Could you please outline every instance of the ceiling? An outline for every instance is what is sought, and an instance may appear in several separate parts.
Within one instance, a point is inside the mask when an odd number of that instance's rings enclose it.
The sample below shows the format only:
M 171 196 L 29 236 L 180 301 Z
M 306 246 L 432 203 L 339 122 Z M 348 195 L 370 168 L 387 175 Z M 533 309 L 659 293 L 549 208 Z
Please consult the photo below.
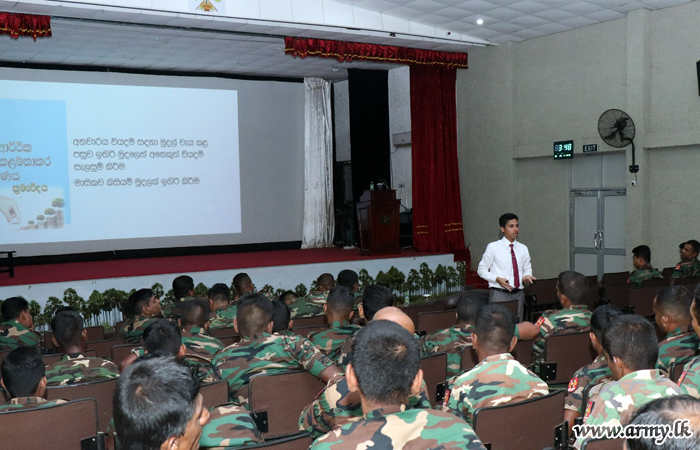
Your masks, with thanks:
M 128 9 L 105 11 L 61 7 L 61 1 L 46 5 L 0 0 L 0 12 L 5 11 L 52 15 L 52 37 L 34 41 L 30 38 L 12 39 L 8 36 L 0 36 L 0 67 L 3 62 L 16 63 L 112 67 L 166 71 L 210 72 L 263 77 L 319 77 L 334 81 L 347 79 L 347 68 L 372 69 L 392 69 L 397 65 L 366 62 L 340 63 L 330 59 L 316 58 L 296 59 L 284 53 L 284 35 L 367 42 L 450 51 L 468 52 L 471 47 L 462 42 L 442 42 L 438 39 L 424 40 L 406 35 L 391 37 L 386 33 L 367 33 L 360 35 L 342 27 L 304 30 L 277 22 L 204 21 L 181 15 L 132 14 Z M 689 2 L 695 0 L 487 0 L 335 0 L 353 6 L 358 10 L 376 11 L 396 17 L 487 40 L 494 44 L 520 41 L 624 17 L 628 11 L 641 8 L 653 10 Z M 479 19 L 483 20 L 482 26 L 475 23 Z

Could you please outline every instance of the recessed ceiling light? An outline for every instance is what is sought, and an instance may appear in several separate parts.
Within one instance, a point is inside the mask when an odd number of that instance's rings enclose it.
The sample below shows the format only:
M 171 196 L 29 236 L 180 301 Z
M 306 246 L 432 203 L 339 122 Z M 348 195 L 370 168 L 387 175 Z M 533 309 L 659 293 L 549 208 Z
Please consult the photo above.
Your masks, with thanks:
M 483 19 L 479 19 L 475 22 L 479 25 L 482 25 L 484 23 Z

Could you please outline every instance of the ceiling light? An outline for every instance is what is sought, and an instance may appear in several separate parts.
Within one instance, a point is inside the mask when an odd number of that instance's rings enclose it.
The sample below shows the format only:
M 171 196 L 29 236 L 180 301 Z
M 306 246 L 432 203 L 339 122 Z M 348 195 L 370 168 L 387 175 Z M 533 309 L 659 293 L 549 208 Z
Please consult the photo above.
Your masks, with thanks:
M 479 25 L 482 25 L 484 23 L 483 19 L 479 19 L 475 22 Z

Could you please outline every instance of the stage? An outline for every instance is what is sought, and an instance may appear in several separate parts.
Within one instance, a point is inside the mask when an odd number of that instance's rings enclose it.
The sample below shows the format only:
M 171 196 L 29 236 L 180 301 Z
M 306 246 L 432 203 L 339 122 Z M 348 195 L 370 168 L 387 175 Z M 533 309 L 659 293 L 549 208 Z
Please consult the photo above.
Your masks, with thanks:
M 327 249 L 283 250 L 169 257 L 129 259 L 89 262 L 16 266 L 14 279 L 7 274 L 0 274 L 0 299 L 21 295 L 28 300 L 35 300 L 43 307 L 50 296 L 62 298 L 65 289 L 72 288 L 86 300 L 94 290 L 101 292 L 111 288 L 127 291 L 151 286 L 156 283 L 163 284 L 165 291 L 170 290 L 174 277 L 184 274 L 192 276 L 196 284 L 203 283 L 209 287 L 216 283 L 231 284 L 234 274 L 241 272 L 247 272 L 258 289 L 268 284 L 275 288 L 293 289 L 302 282 L 308 288 L 320 274 L 328 272 L 336 276 L 342 269 L 351 269 L 357 272 L 365 268 L 373 278 L 380 270 L 385 272 L 393 266 L 405 274 L 426 262 L 432 271 L 440 264 L 444 266 L 455 266 L 453 254 L 420 253 L 413 249 L 402 250 L 400 254 L 368 256 L 361 255 L 358 249 L 325 248 Z

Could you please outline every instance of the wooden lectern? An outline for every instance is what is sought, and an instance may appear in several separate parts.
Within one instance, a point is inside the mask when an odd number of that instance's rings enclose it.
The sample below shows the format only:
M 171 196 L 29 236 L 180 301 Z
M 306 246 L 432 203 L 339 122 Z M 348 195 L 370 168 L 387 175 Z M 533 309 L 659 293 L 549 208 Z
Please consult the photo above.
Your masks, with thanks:
M 359 229 L 361 254 L 400 253 L 399 232 L 399 210 L 400 200 L 396 199 L 396 190 L 369 190 L 364 192 L 356 206 Z

